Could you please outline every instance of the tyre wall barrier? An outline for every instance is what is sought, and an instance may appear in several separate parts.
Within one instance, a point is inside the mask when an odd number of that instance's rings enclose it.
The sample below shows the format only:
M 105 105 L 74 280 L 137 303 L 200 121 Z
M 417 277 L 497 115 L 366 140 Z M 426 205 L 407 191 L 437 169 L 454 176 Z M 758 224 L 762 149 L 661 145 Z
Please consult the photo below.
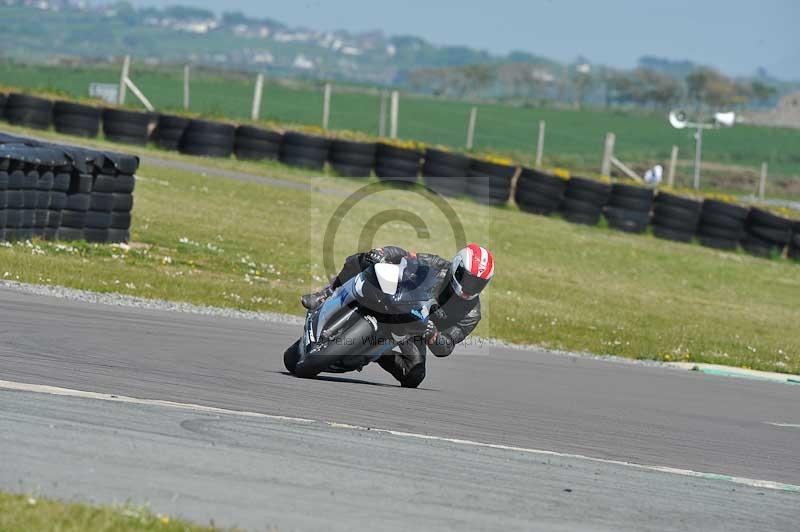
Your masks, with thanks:
M 191 120 L 187 118 L 170 115 L 158 115 L 156 126 L 151 136 L 151 140 L 159 147 L 168 150 L 178 150 L 185 130 Z
M 597 225 L 611 193 L 611 185 L 593 180 L 577 177 L 568 180 L 564 195 L 564 199 L 559 208 L 562 215 L 569 222 L 587 225 Z
M 375 172 L 379 179 L 386 181 L 390 181 L 404 183 L 416 183 L 420 172 L 420 166 L 422 159 L 422 153 L 416 149 L 404 148 L 384 143 L 377 143 L 375 163 Z
M 55 101 L 53 108 L 53 124 L 56 131 L 60 133 L 88 138 L 93 138 L 98 135 L 102 112 L 100 109 L 85 105 L 62 101 Z
M 698 234 L 701 245 L 721 250 L 737 250 L 740 240 L 745 236 L 745 224 L 748 213 L 748 209 L 744 207 L 717 200 L 704 200 L 699 223 Z
M 425 185 L 435 192 L 444 196 L 457 197 L 465 195 L 467 190 L 467 177 L 470 165 L 470 158 L 462 154 L 454 153 L 428 148 L 425 152 L 425 159 L 422 169 L 422 173 Z
M 514 198 L 518 206 L 524 211 L 541 215 L 549 215 L 555 212 L 562 203 L 567 183 L 565 179 L 533 169 L 522 167 L 517 183 Z
M 703 202 L 667 193 L 660 193 L 655 196 L 652 222 L 653 226 L 653 234 L 658 238 L 679 242 L 691 242 L 695 236 L 700 220 Z
M 359 142 L 335 139 L 331 143 L 328 159 L 334 171 L 344 176 L 365 178 L 370 176 L 375 165 L 377 147 L 376 143 Z
M 329 138 L 294 132 L 286 132 L 283 137 L 283 142 L 281 146 L 280 161 L 290 166 L 311 169 L 320 171 L 323 170 L 328 157 L 331 141 Z
M 116 109 L 104 109 L 102 113 L 102 124 L 105 137 L 110 141 L 136 145 L 146 145 L 149 139 L 149 127 L 152 116 L 150 114 Z
M 504 205 L 510 200 L 513 179 L 517 172 L 517 167 L 472 158 L 467 174 L 467 182 L 466 191 L 468 196 L 476 202 L 488 205 Z
M 649 225 L 653 206 L 654 193 L 653 189 L 639 186 L 617 183 L 612 185 L 608 202 L 604 209 L 604 215 L 610 227 L 617 230 L 633 233 L 644 233 Z
M 51 101 L 46 99 L 28 95 L 16 93 L 11 93 L 6 100 L 4 110 L 4 117 L 10 124 L 39 129 L 46 129 L 50 127 L 52 120 L 52 111 L 53 105 Z
M 0 133 L 0 240 L 15 241 L 37 237 L 49 240 L 85 240 L 99 243 L 128 241 L 135 182 L 134 174 L 139 164 L 138 157 L 41 142 Z
M 236 130 L 234 152 L 238 159 L 258 161 L 259 160 L 277 160 L 280 155 L 280 148 L 283 136 L 280 132 L 258 128 L 250 126 L 241 125 Z
M 793 225 L 793 231 L 791 240 L 788 247 L 788 256 L 793 259 L 800 261 L 800 222 L 795 222 Z
M 236 131 L 236 127 L 231 124 L 201 120 L 191 120 L 186 127 L 180 140 L 180 152 L 189 155 L 216 157 L 229 157 L 233 155 Z
M 753 208 L 747 213 L 745 228 L 745 234 L 740 243 L 743 249 L 748 253 L 755 256 L 768 257 L 775 255 L 780 255 L 792 239 L 793 229 L 793 224 L 791 220 L 780 217 L 762 209 Z

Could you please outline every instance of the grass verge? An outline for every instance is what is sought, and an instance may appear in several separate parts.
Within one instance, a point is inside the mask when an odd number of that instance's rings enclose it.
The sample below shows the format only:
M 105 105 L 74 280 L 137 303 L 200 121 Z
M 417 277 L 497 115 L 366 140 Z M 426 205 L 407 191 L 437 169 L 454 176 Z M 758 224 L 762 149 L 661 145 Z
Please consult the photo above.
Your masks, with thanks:
M 19 495 L 0 492 L 0 531 L 28 531 L 93 532 L 97 531 L 110 532 L 118 531 L 167 532 L 206 532 L 221 530 L 214 527 L 198 526 L 182 520 L 173 519 L 168 516 L 153 513 L 147 509 L 128 506 L 96 506 L 80 503 L 69 503 L 27 495 Z
M 800 335 L 796 334 L 800 313 L 800 266 L 783 259 L 768 260 L 611 231 L 572 225 L 558 219 L 529 215 L 512 208 L 488 208 L 463 200 L 448 200 L 468 239 L 483 242 L 496 253 L 498 275 L 485 299 L 485 318 L 476 334 L 552 348 L 646 359 L 710 362 L 773 371 L 800 373 Z M 144 163 L 135 194 L 133 239 L 138 245 L 130 247 L 34 242 L 0 246 L 0 278 L 210 305 L 301 314 L 298 295 L 323 285 L 328 275 L 321 258 L 326 225 L 347 194 L 360 188 L 365 182 L 325 177 L 301 177 L 331 193 L 263 186 Z M 456 249 L 449 221 L 429 199 L 411 192 L 387 189 L 357 204 L 342 220 L 340 230 L 332 240 L 336 265 L 357 248 L 368 220 L 393 209 L 411 211 L 427 224 L 428 233 L 411 231 L 405 218 L 392 218 L 375 227 L 374 244 L 395 244 L 450 256 Z M 218 160 L 199 163 L 216 167 Z

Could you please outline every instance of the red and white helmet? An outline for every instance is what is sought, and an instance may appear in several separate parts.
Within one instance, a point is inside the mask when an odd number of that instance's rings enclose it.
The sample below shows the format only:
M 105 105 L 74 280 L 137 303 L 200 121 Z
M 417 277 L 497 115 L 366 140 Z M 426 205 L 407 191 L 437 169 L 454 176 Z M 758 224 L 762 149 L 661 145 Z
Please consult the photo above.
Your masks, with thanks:
M 473 243 L 458 252 L 451 263 L 451 285 L 454 291 L 459 297 L 469 300 L 474 299 L 490 282 L 494 274 L 494 260 L 490 251 L 478 245 Z

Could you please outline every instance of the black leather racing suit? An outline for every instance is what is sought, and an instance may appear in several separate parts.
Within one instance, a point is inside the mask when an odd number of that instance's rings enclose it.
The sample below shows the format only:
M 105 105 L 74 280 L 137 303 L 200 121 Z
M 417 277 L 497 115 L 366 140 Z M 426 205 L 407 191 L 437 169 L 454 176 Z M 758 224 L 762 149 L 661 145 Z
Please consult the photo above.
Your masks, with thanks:
M 427 344 L 419 337 L 399 345 L 400 352 L 383 356 L 378 360 L 381 367 L 390 373 L 405 387 L 416 387 L 425 379 L 425 366 L 427 347 L 436 357 L 445 357 L 450 355 L 457 344 L 465 340 L 477 326 L 481 318 L 480 303 L 479 296 L 472 300 L 465 300 L 456 295 L 451 288 L 450 261 L 433 254 L 416 254 L 417 260 L 429 267 L 440 280 L 437 286 L 439 310 L 430 316 L 439 331 L 438 337 L 431 344 Z M 360 253 L 346 258 L 343 269 L 331 285 L 334 290 L 372 265 L 367 260 L 367 253 Z M 383 248 L 384 254 L 383 262 L 397 264 L 410 253 L 400 247 L 388 246 Z

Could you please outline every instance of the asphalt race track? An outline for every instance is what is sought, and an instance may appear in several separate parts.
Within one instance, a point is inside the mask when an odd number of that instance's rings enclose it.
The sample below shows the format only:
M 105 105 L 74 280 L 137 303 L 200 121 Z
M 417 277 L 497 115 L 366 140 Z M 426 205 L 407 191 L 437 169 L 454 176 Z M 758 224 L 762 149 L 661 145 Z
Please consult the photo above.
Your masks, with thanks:
M 0 489 L 91 501 L 149 503 L 154 510 L 205 522 L 259 529 L 337 529 L 686 530 L 796 530 L 800 512 L 800 386 L 707 376 L 690 372 L 539 352 L 472 345 L 445 359 L 430 359 L 428 377 L 420 390 L 402 390 L 376 365 L 359 374 L 302 381 L 284 373 L 282 351 L 300 332 L 295 325 L 85 303 L 0 289 L 0 381 Z M 14 383 L 59 387 L 55 394 Z M 121 400 L 111 396 L 175 402 Z M 343 425 L 391 430 L 369 431 Z M 70 390 L 109 394 L 91 396 Z

